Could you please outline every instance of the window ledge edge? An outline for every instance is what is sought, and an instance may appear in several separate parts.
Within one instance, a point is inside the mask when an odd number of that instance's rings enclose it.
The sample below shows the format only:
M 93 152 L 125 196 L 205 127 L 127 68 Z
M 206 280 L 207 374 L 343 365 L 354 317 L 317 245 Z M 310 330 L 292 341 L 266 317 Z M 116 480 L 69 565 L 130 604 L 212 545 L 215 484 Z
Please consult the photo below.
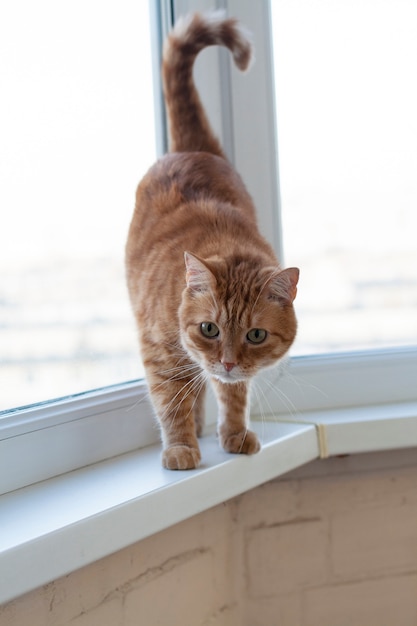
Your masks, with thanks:
M 351 454 L 417 447 L 417 402 L 394 404 L 302 413 L 296 416 L 265 417 L 251 424 L 263 443 L 261 452 L 251 457 L 227 455 L 219 447 L 213 431 L 201 439 L 203 465 L 196 471 L 172 472 L 162 469 L 160 462 L 160 445 L 152 445 L 0 496 L 0 518 L 3 522 L 0 537 L 0 569 L 4 574 L 0 591 L 0 604 L 10 600 L 113 553 L 201 512 L 316 459 L 341 454 Z
M 160 445 L 152 445 L 0 496 L 0 515 L 2 530 L 0 534 L 0 569 L 3 573 L 0 589 L 0 605 L 113 553 L 296 468 L 318 457 L 318 445 L 314 426 L 307 424 L 255 424 L 254 428 L 264 443 L 261 452 L 251 457 L 229 455 L 220 450 L 213 432 L 201 439 L 203 463 L 199 469 L 185 472 L 171 472 L 162 468 L 160 461 Z

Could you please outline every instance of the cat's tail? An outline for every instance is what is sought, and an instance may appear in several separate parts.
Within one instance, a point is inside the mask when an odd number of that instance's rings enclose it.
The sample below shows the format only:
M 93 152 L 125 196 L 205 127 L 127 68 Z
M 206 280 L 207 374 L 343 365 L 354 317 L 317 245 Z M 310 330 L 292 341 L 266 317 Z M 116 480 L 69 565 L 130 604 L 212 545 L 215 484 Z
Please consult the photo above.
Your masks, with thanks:
M 217 11 L 209 14 L 193 14 L 178 20 L 165 43 L 163 54 L 163 79 L 165 99 L 169 118 L 171 143 L 170 150 L 179 152 L 202 151 L 224 156 L 220 143 L 212 131 L 193 80 L 193 64 L 198 53 L 207 46 L 221 45 L 226 47 L 232 52 L 235 64 L 242 70 L 248 69 L 252 56 L 252 47 L 249 34 L 235 19 L 226 19 L 224 11 Z

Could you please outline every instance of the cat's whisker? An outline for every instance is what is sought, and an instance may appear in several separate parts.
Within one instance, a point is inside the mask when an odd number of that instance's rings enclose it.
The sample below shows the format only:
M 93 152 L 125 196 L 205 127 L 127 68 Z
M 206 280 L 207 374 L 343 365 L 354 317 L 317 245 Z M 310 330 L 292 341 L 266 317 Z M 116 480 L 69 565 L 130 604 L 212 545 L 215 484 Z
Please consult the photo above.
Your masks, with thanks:
M 131 405 L 127 408 L 126 407 L 126 412 L 129 412 L 133 410 L 142 404 L 143 402 L 148 401 L 150 396 L 149 390 L 147 387 L 146 391 L 141 398 L 137 400 Z
M 191 406 L 188 412 L 182 417 L 188 417 L 192 412 L 198 399 L 198 397 L 202 390 L 206 382 L 206 377 L 199 375 L 191 381 L 192 384 L 178 404 L 176 409 L 172 417 L 171 421 L 171 425 L 173 425 L 175 421 L 182 404 L 189 396 L 189 395 L 194 394 L 195 396 Z
M 258 410 L 260 410 L 262 419 L 263 421 L 268 422 L 267 415 L 274 416 L 275 411 L 273 409 L 271 405 L 268 397 L 264 390 L 257 381 L 254 386 L 255 391 L 257 394 L 259 405 Z M 263 407 L 266 405 L 266 408 Z
M 246 426 L 245 431 L 244 436 L 243 436 L 241 444 L 238 450 L 238 453 L 241 454 L 243 449 L 244 444 L 247 436 L 248 430 L 248 429 Z
M 172 380 L 177 380 L 185 377 L 188 373 L 193 372 L 198 373 L 196 372 L 201 371 L 201 367 L 197 364 L 187 364 L 175 367 L 164 370 L 160 370 L 157 374 L 162 375 L 172 374 L 165 382 Z M 178 377 L 179 373 L 182 376 Z
M 200 380 L 199 380 L 195 390 L 196 392 L 194 400 L 192 405 L 191 410 L 194 410 L 195 405 L 198 399 L 199 394 L 201 393 L 208 379 L 204 373 L 201 376 Z
M 278 363 L 276 367 L 270 370 L 274 376 L 273 380 L 276 382 L 283 377 L 287 378 L 296 385 L 300 394 L 304 394 L 305 390 L 311 390 L 315 391 L 323 397 L 327 399 L 330 396 L 324 390 L 311 383 L 305 381 L 302 376 L 298 375 L 299 376 L 294 375 L 291 371 L 290 364 L 290 360 L 288 356 L 287 356 Z
M 286 374 L 297 386 L 302 394 L 307 389 L 315 391 L 323 397 L 327 399 L 329 398 L 329 394 L 319 387 L 311 383 L 305 382 L 301 376 L 296 376 L 288 371 Z
M 261 418 L 262 430 L 261 443 L 265 442 L 265 424 L 266 420 L 265 412 L 262 406 L 258 385 L 257 381 L 253 381 L 253 385 L 251 387 L 253 390 L 256 397 L 257 404 L 256 408 L 254 407 L 255 412 L 258 414 L 260 413 L 259 417 Z
M 184 395 L 181 399 L 177 406 L 173 417 L 174 420 L 183 402 L 187 399 L 189 395 L 193 393 L 197 390 L 200 391 L 205 381 L 205 377 L 202 373 L 198 373 L 179 389 L 175 395 L 165 407 L 165 411 L 169 414 L 171 412 L 172 406 L 180 395 L 184 393 Z
M 161 382 L 158 385 L 154 386 L 154 390 L 158 391 L 162 390 L 164 386 L 168 386 L 173 383 L 177 383 L 183 380 L 185 381 L 190 378 L 190 374 L 193 378 L 187 382 L 178 390 L 177 395 L 180 394 L 183 389 L 190 385 L 191 381 L 202 374 L 198 371 L 194 374 L 191 372 L 181 377 L 173 377 Z
M 179 396 L 181 396 L 187 388 L 195 383 L 195 378 L 193 378 L 182 386 L 180 388 L 174 396 L 170 399 L 169 403 L 165 405 L 164 409 L 167 414 L 169 414 L 173 405 Z M 181 399 L 176 408 L 176 412 L 178 412 L 178 409 L 182 403 L 190 393 L 189 389 Z
M 295 405 L 285 392 L 277 386 L 272 382 L 265 378 L 264 381 L 267 385 L 271 392 L 272 392 L 282 401 L 289 413 L 293 416 L 299 414 L 299 412 Z M 266 393 L 265 396 L 266 399 Z

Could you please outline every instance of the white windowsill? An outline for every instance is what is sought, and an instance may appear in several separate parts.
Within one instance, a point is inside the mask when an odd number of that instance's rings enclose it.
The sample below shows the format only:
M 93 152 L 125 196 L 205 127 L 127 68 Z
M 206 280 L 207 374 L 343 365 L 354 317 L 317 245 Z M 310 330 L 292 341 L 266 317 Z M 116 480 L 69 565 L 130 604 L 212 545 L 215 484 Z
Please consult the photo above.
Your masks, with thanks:
M 258 422 L 253 424 L 263 443 L 262 452 L 252 457 L 227 455 L 220 450 L 214 434 L 210 433 L 201 440 L 203 464 L 198 470 L 186 472 L 169 472 L 160 466 L 160 445 L 151 446 L 0 496 L 0 569 L 2 573 L 0 589 L 0 604 L 110 554 L 174 524 L 322 456 L 370 451 L 417 447 L 417 402 L 342 410 L 305 413 L 294 418 Z

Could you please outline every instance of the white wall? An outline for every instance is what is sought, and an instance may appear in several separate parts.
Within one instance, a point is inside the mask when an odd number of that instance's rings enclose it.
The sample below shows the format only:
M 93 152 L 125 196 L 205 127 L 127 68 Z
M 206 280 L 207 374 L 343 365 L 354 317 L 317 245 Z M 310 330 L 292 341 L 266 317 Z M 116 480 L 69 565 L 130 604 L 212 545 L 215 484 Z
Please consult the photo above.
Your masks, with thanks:
M 417 622 L 417 463 L 410 451 L 318 461 L 279 480 L 271 482 L 44 587 L 0 608 L 1 626 L 189 626 L 365 626 L 415 626 Z

